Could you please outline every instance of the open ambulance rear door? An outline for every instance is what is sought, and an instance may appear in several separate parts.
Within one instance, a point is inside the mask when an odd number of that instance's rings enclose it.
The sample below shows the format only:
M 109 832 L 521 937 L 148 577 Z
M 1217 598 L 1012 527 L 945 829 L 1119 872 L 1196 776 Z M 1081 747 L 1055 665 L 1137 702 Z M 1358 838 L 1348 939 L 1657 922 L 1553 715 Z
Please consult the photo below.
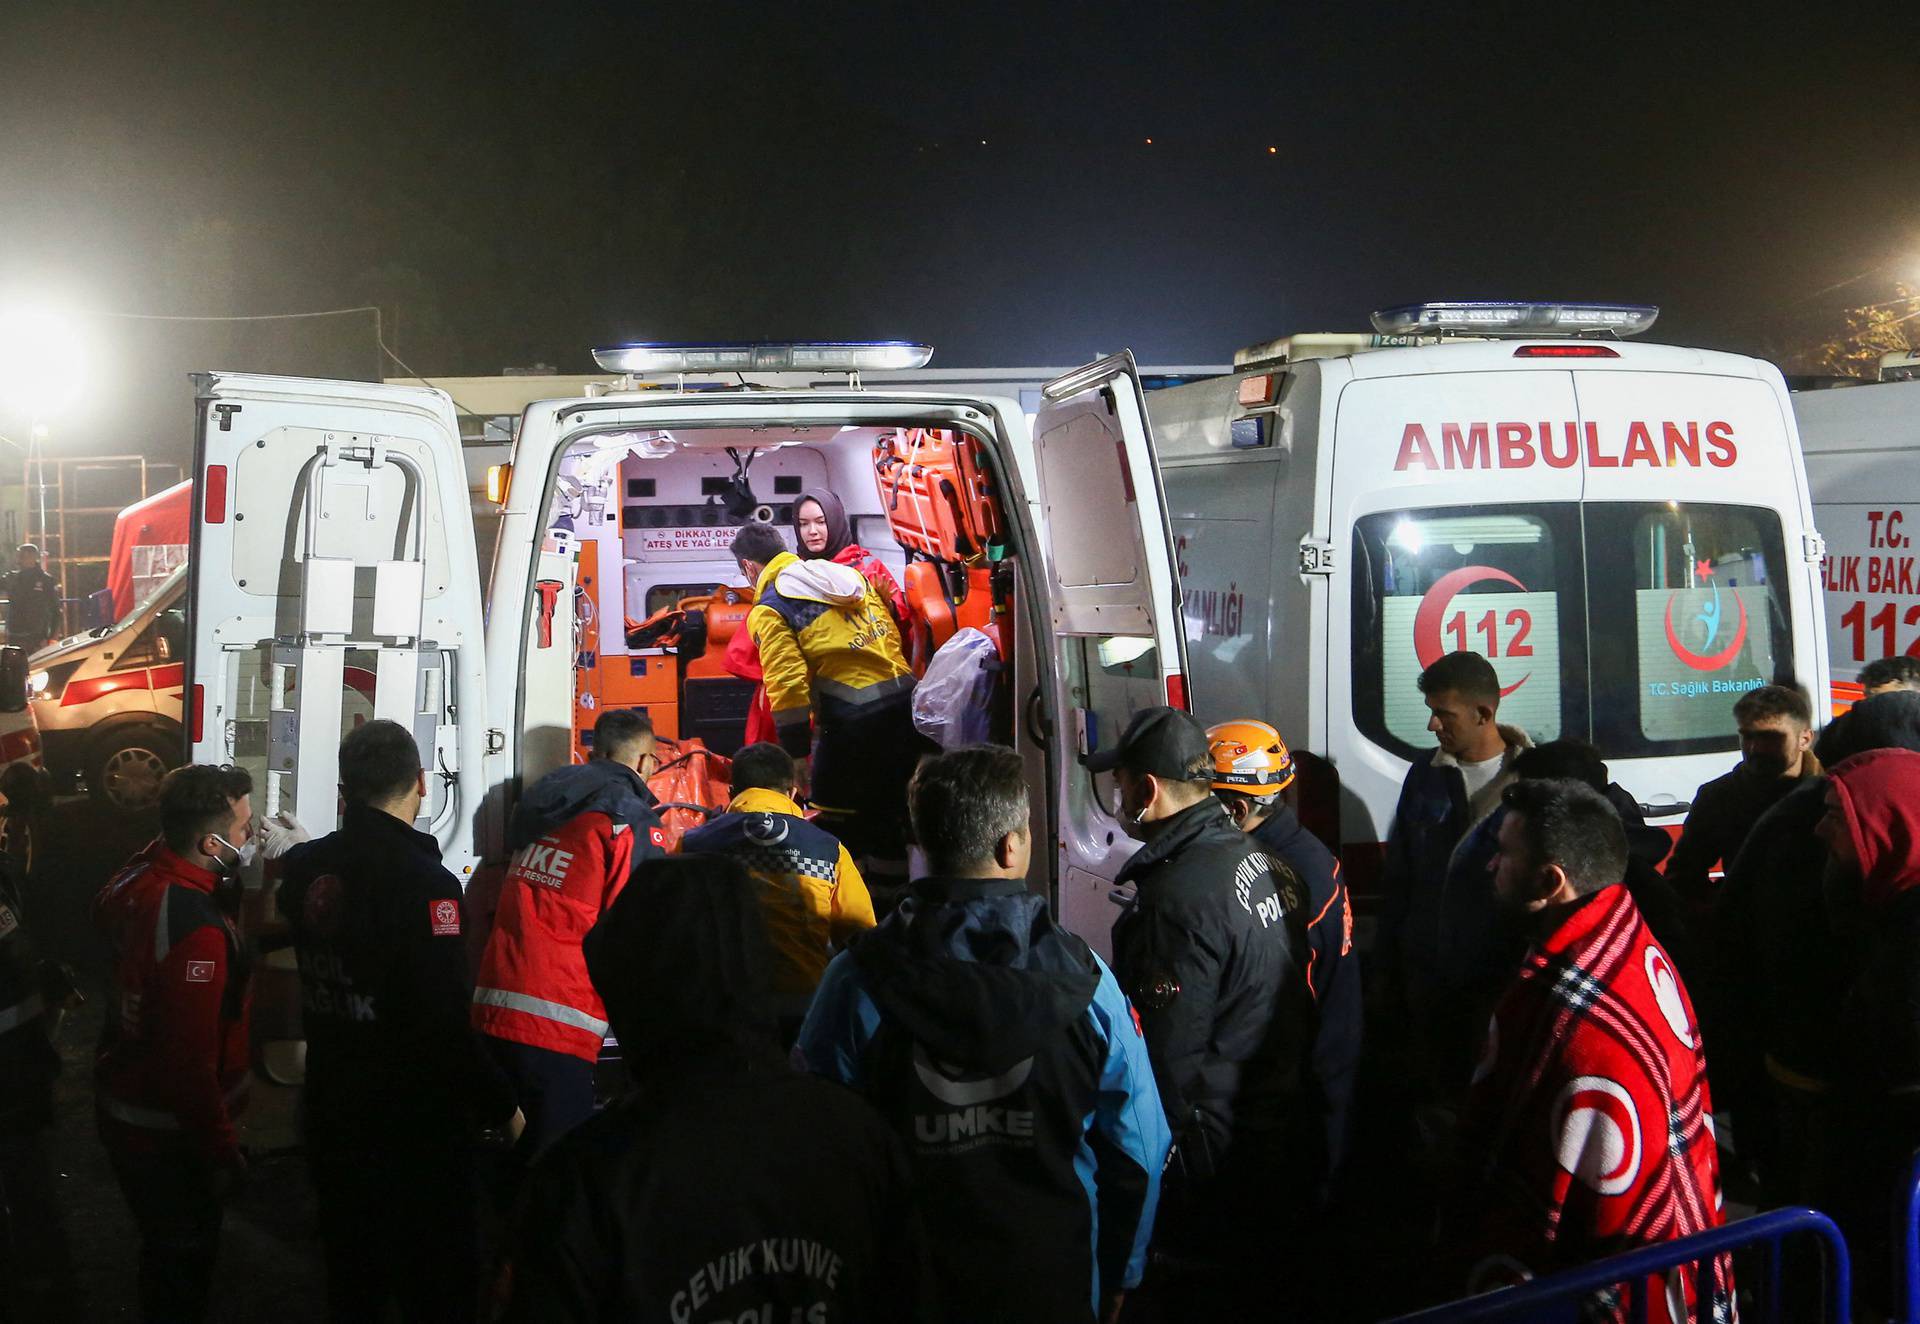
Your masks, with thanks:
M 1130 352 L 1121 352 L 1061 377 L 1043 387 L 1043 403 L 1033 421 L 1028 496 L 1045 566 L 1047 616 L 1053 638 L 1049 711 L 1060 716 L 1053 737 L 1059 831 L 1057 848 L 1058 908 L 1062 920 L 1104 955 L 1110 953 L 1109 929 L 1118 912 L 1111 896 L 1114 879 L 1136 847 L 1117 818 L 1116 792 L 1110 775 L 1096 779 L 1079 764 L 1079 756 L 1114 745 L 1135 711 L 1162 703 L 1187 708 L 1185 647 L 1169 521 L 1138 376 Z
M 243 765 L 253 774 L 255 813 L 291 812 L 316 837 L 337 827 L 337 749 L 343 733 L 370 715 L 395 720 L 414 732 L 429 779 L 419 827 L 437 837 L 449 867 L 466 882 L 474 864 L 474 820 L 484 793 L 487 732 L 482 602 L 456 420 L 449 398 L 434 389 L 212 373 L 198 378 L 194 508 L 191 522 L 187 723 L 192 761 Z

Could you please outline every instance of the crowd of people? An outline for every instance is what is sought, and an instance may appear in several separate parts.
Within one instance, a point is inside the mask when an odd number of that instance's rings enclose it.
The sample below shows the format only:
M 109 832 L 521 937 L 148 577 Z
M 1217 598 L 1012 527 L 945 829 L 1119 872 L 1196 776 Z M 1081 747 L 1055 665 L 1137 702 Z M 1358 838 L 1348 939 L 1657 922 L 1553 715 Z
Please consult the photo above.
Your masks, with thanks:
M 1738 698 L 1739 765 L 1701 788 L 1674 848 L 1583 741 L 1532 742 L 1499 719 L 1499 681 L 1480 655 L 1448 654 L 1419 676 L 1437 749 L 1409 769 L 1386 846 L 1380 930 L 1363 979 L 1342 865 L 1295 814 L 1296 762 L 1280 731 L 1251 718 L 1206 729 L 1182 710 L 1148 707 L 1085 762 L 1140 845 L 1120 874 L 1110 963 L 1057 922 L 1033 876 L 1033 820 L 1023 757 L 999 745 L 855 758 L 897 719 L 898 647 L 860 664 L 830 659 L 885 635 L 887 595 L 861 571 L 744 542 L 775 738 L 738 751 L 727 808 L 671 852 L 647 779 L 658 765 L 653 727 L 640 711 L 602 712 L 588 763 L 547 774 L 518 799 L 497 904 L 484 916 L 417 826 L 427 778 L 411 732 L 371 720 L 340 744 L 341 827 L 315 840 L 285 818 L 256 824 L 246 772 L 185 766 L 162 785 L 159 836 L 99 892 L 94 915 L 115 961 L 95 1076 L 100 1135 L 138 1231 L 142 1307 L 151 1321 L 205 1317 L 226 1198 L 247 1176 L 236 1130 L 249 1079 L 252 944 L 235 925 L 237 878 L 257 850 L 278 860 L 280 935 L 297 955 L 307 1049 L 302 1120 L 332 1318 L 428 1320 L 1158 1320 L 1266 1314 L 1351 1319 L 1371 1208 L 1413 1209 L 1432 1232 L 1405 1296 L 1443 1300 L 1717 1225 L 1731 1184 L 1833 1210 L 1867 1249 L 1883 1241 L 1886 1206 L 1920 1120 L 1920 662 L 1893 658 L 1865 672 L 1868 697 L 1818 738 L 1805 694 L 1769 684 Z M 33 954 L 14 877 L 0 869 L 1 1162 L 17 1228 L 53 1239 L 8 1277 L 58 1276 L 57 1224 L 38 1136 L 50 1118 L 48 1017 L 65 995 L 58 969 Z M 1723 1262 L 1620 1289 L 1605 1305 L 1672 1321 L 1732 1317 L 1734 1270 Z M 911 847 L 918 865 L 905 887 L 869 888 L 862 866 Z M 629 1080 L 606 1099 L 610 1045 Z M 802 752 L 795 710 L 820 717 Z

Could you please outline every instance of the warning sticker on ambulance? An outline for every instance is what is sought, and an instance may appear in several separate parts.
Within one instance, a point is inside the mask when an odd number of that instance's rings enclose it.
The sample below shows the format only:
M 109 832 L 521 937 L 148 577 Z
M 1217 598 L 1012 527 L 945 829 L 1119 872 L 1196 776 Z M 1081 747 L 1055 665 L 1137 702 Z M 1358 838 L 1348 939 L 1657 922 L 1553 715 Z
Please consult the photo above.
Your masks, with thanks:
M 630 535 L 629 544 L 638 543 L 638 552 L 644 556 L 678 552 L 727 555 L 739 528 L 732 526 L 708 527 L 675 527 L 640 530 Z

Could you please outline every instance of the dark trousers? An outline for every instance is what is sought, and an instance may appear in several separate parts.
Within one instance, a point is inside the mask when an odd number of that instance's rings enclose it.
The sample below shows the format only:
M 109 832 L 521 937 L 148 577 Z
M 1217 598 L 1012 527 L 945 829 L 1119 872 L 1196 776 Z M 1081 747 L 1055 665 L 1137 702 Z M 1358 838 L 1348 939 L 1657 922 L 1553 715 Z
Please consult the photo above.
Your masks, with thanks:
M 54 1168 L 45 1130 L 16 1135 L 0 1134 L 0 1324 L 16 1321 L 57 1321 L 79 1318 L 71 1255 L 56 1194 Z
M 485 1040 L 496 1061 L 512 1082 L 527 1125 L 515 1151 L 529 1161 L 553 1141 L 593 1115 L 595 1099 L 593 1063 L 576 1056 L 489 1036 Z
M 388 1147 L 310 1151 L 310 1167 L 318 1203 L 319 1227 L 326 1269 L 329 1318 L 339 1324 L 382 1320 L 390 1304 L 408 1324 L 470 1324 L 478 1318 L 480 1262 L 478 1222 L 480 1200 L 472 1153 L 465 1143 L 438 1138 Z
M 856 856 L 904 862 L 907 821 L 906 789 L 922 755 L 939 751 L 913 727 L 910 697 L 874 704 L 874 710 L 818 722 L 812 753 L 810 797 L 820 812 L 820 825 L 835 835 Z
M 193 1324 L 206 1316 L 223 1212 L 214 1190 L 214 1168 L 202 1154 L 184 1147 L 172 1146 L 151 1152 L 130 1153 L 108 1148 L 113 1170 L 131 1211 L 139 1234 L 139 1292 L 146 1324 Z

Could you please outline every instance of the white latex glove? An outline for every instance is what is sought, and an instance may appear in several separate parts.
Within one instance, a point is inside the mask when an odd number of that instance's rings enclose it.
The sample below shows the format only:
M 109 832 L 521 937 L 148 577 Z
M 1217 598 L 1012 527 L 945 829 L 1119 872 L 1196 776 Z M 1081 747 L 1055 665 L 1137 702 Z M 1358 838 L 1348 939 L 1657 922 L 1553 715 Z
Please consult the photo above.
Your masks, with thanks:
M 311 840 L 311 833 L 289 814 L 283 811 L 264 820 L 259 824 L 260 852 L 264 860 L 274 860 L 279 858 L 295 845 Z

